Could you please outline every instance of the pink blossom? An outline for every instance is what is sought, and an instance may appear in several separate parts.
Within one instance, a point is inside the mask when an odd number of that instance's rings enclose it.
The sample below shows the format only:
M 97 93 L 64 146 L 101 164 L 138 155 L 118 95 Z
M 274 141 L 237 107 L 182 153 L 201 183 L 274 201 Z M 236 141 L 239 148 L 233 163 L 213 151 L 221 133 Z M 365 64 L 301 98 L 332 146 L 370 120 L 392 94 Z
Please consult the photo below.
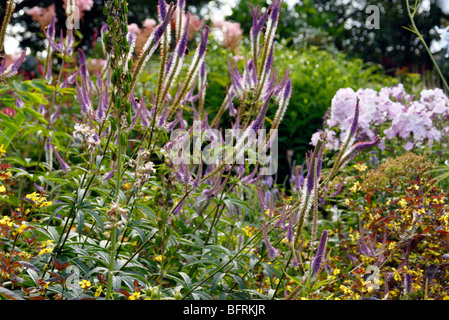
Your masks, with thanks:
M 55 4 L 53 4 L 46 8 L 42 8 L 37 6 L 35 6 L 27 10 L 26 13 L 27 14 L 31 16 L 33 20 L 37 22 L 40 26 L 41 30 L 44 30 L 50 23 L 51 17 L 55 12 Z
M 132 23 L 128 25 L 128 32 L 132 33 L 136 35 L 138 35 L 138 34 L 140 30 L 137 24 L 136 23 Z
M 332 100 L 330 109 L 325 124 L 326 147 L 336 150 L 341 143 L 339 140 L 349 128 L 352 121 L 357 99 L 359 99 L 359 110 L 358 133 L 361 137 L 372 139 L 376 133 L 381 133 L 388 141 L 399 137 L 403 143 L 403 148 L 407 150 L 417 147 L 426 143 L 430 145 L 435 141 L 439 141 L 444 137 L 449 138 L 449 130 L 445 124 L 449 115 L 449 100 L 441 89 L 423 90 L 418 97 L 406 93 L 403 84 L 395 86 L 383 88 L 379 91 L 368 89 L 360 89 L 355 92 L 350 88 L 339 89 Z M 321 133 L 317 132 L 312 137 L 311 144 L 315 145 Z M 338 128 L 341 132 L 338 138 L 334 137 L 337 132 L 332 128 Z M 381 149 L 385 148 L 386 140 L 382 139 Z
M 155 27 L 157 23 L 156 22 L 154 19 L 150 19 L 149 18 L 145 19 L 142 23 L 143 27 L 146 28 L 151 29 Z
M 92 0 L 75 0 L 75 5 L 80 9 L 78 10 L 85 11 L 90 11 L 92 8 L 94 4 L 94 1 Z

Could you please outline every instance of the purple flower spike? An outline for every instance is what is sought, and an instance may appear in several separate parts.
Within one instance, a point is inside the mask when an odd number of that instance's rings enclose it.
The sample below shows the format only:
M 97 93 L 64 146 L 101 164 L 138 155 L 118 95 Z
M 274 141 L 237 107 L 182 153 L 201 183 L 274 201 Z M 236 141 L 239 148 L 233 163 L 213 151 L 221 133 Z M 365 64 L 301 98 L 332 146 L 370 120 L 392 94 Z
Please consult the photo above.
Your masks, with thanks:
M 296 168 L 295 179 L 295 185 L 294 190 L 295 192 L 299 192 L 301 189 L 303 185 L 304 180 L 303 169 L 301 166 L 297 166 Z
M 167 14 L 167 5 L 165 0 L 159 0 L 158 3 L 158 8 L 157 6 L 158 13 L 158 17 L 161 23 L 166 18 Z
M 51 18 L 50 23 L 47 28 L 46 33 L 46 34 L 49 38 L 54 39 L 55 37 L 55 30 L 56 14 L 52 14 Z
M 289 78 L 286 83 L 283 93 L 283 97 L 285 101 L 286 100 L 290 99 L 292 91 L 292 82 L 291 78 Z
M 280 1 L 273 1 L 269 8 L 270 13 L 269 14 L 269 19 L 273 21 L 278 21 L 279 17 L 279 11 L 282 5 L 283 0 Z
M 69 171 L 70 171 L 70 166 L 66 163 L 64 161 L 59 154 L 54 146 L 52 144 L 51 148 L 52 146 L 53 151 L 58 162 L 60 166 L 62 171 L 65 173 Z
M 263 240 L 267 249 L 268 254 L 271 259 L 272 259 L 276 258 L 279 253 L 278 249 L 272 246 L 269 240 L 267 233 L 267 226 L 264 220 L 262 227 L 263 239 Z
M 253 129 L 256 134 L 258 130 L 262 128 L 264 123 L 266 112 L 267 111 L 270 100 L 273 93 L 274 92 L 270 92 L 262 107 L 258 116 L 254 121 L 252 125 L 252 129 Z
M 141 125 L 145 127 L 149 127 L 149 112 L 146 106 L 144 101 L 144 97 L 142 97 L 141 101 L 135 114 L 132 118 L 132 122 L 131 127 L 132 129 L 134 127 L 137 121 L 137 119 L 140 119 L 141 123 Z
M 201 58 L 205 55 L 207 47 L 207 43 L 210 29 L 206 24 L 205 28 L 205 32 L 201 31 L 201 41 L 198 47 L 198 49 L 199 57 Z
M 318 249 L 317 250 L 315 258 L 313 261 L 312 265 L 313 275 L 315 275 L 319 272 L 324 256 L 325 252 L 325 248 L 327 243 L 328 230 L 324 230 L 321 236 Z
M 343 159 L 343 165 L 345 165 L 359 154 L 362 150 L 374 147 L 380 143 L 381 138 L 377 134 L 372 141 L 359 142 L 353 145 L 344 155 L 342 159 Z
M 264 211 L 268 210 L 268 206 L 265 200 L 265 197 L 263 191 L 262 186 L 261 186 L 257 183 L 255 187 L 257 192 L 257 194 L 261 207 Z
M 359 99 L 357 98 L 356 106 L 355 109 L 355 113 L 350 129 L 349 133 L 349 137 L 355 137 L 357 132 L 359 116 Z
M 183 34 L 178 42 L 177 46 L 175 50 L 179 57 L 183 57 L 185 54 L 187 46 L 188 39 L 190 28 L 190 14 L 188 13 L 185 15 L 187 16 Z
M 4 71 L 5 62 L 6 64 L 6 59 L 4 59 L 1 67 L 0 68 L 0 78 L 4 78 L 14 76 L 19 70 L 26 58 L 26 50 L 23 50 L 19 58 L 5 70 Z
M 250 7 L 252 15 L 253 21 L 251 31 L 251 37 L 255 37 L 259 34 L 263 27 L 267 18 L 267 12 L 265 12 L 261 17 L 260 9 L 257 5 L 255 9 L 251 3 Z
M 177 3 L 177 7 L 181 10 L 183 11 L 185 9 L 186 5 L 186 1 L 184 0 L 178 0 Z

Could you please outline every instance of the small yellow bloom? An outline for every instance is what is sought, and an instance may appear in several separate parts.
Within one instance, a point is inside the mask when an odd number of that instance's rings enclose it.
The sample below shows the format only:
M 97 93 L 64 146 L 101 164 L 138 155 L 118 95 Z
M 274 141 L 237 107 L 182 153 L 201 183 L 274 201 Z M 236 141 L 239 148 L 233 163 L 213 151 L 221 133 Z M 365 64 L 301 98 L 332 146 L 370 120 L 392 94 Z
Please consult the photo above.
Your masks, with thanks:
M 54 242 L 54 240 L 47 240 L 45 241 L 41 244 L 42 249 L 43 248 L 47 247 L 53 244 Z
M 0 154 L 2 154 L 6 153 L 6 150 L 4 148 L 4 144 L 1 144 L 0 147 Z
M 53 250 L 53 248 L 49 247 L 47 248 L 42 248 L 39 253 L 39 255 L 41 255 L 47 253 L 51 253 Z
M 135 292 L 127 298 L 130 300 L 137 300 L 139 299 L 141 294 L 139 293 L 141 292 Z
M 255 228 L 252 226 L 247 226 L 243 228 L 242 227 L 242 231 L 244 231 L 244 232 L 247 237 L 251 237 L 253 236 L 255 232 Z
M 99 297 L 103 291 L 103 287 L 100 285 L 97 289 L 94 295 L 94 297 Z
M 13 225 L 13 222 L 10 217 L 6 216 L 5 216 L 1 219 L 0 220 L 0 225 L 2 225 L 10 227 Z
M 362 172 L 366 171 L 368 167 L 364 164 L 363 163 L 361 164 L 358 163 L 354 165 L 354 167 L 357 171 Z
M 83 289 L 89 289 L 92 285 L 90 281 L 84 279 L 78 283 L 81 287 Z
M 155 260 L 160 263 L 161 262 L 162 262 L 165 257 L 161 255 L 159 255 L 155 257 Z
M 0 188 L 0 193 L 5 193 L 6 191 L 6 190 L 5 186 L 1 185 Z
M 360 190 L 361 190 L 361 185 L 359 181 L 356 181 L 352 187 L 350 189 L 351 192 L 354 193 Z
M 407 205 L 407 201 L 405 199 L 402 199 L 398 202 L 399 206 L 400 204 L 402 208 L 403 207 Z
M 402 279 L 400 274 L 399 271 L 394 268 L 392 268 L 394 276 L 394 279 L 397 281 L 401 281 Z
M 341 270 L 337 268 L 333 271 L 334 276 L 335 275 L 337 275 L 341 273 Z

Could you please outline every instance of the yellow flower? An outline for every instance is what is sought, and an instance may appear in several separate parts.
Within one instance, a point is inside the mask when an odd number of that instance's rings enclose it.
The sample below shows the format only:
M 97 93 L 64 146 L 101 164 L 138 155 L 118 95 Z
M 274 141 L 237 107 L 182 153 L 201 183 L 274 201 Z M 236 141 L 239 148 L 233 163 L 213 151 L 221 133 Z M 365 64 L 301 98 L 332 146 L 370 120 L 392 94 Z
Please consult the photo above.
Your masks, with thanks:
M 103 289 L 101 285 L 97 288 L 97 289 L 94 295 L 94 297 L 99 297 L 103 291 Z
M 253 236 L 255 232 L 255 228 L 252 226 L 247 226 L 243 228 L 242 227 L 242 231 L 244 231 L 244 233 L 245 233 L 247 237 L 251 237 Z
M 47 248 L 42 248 L 39 253 L 39 255 L 41 255 L 47 253 L 51 253 L 53 250 L 53 248 L 49 248 L 51 247 Z
M 405 199 L 402 199 L 398 202 L 399 206 L 400 204 L 402 208 L 403 207 L 407 205 L 407 201 Z
M 127 298 L 130 300 L 136 300 L 140 298 L 140 292 L 135 292 Z
M 13 221 L 8 216 L 4 216 L 0 221 L 0 225 L 8 226 L 9 227 L 13 225 Z
M 337 275 L 341 273 L 341 270 L 337 268 L 333 271 L 334 276 L 335 275 Z
M 449 295 L 447 295 L 442 299 L 445 300 L 449 300 Z
M 92 285 L 90 281 L 84 279 L 78 283 L 81 287 L 83 289 L 89 289 Z
M 397 281 L 401 281 L 402 279 L 400 274 L 399 271 L 394 268 L 392 268 L 394 275 L 394 279 Z
M 351 192 L 354 193 L 360 190 L 361 190 L 361 186 L 359 181 L 356 181 L 352 187 L 350 189 Z
M 363 164 L 361 164 L 358 163 L 354 165 L 354 167 L 357 171 L 362 172 L 366 171 L 368 167 L 362 163 Z
M 340 285 L 339 290 L 340 290 L 344 293 L 347 294 L 351 294 L 353 293 L 351 289 L 343 285 Z
M 5 193 L 6 191 L 6 190 L 5 186 L 1 185 L 0 188 L 0 193 Z
M 162 262 L 165 257 L 161 255 L 159 255 L 155 257 L 155 260 L 160 263 L 161 262 Z
M 54 240 L 47 240 L 45 241 L 41 244 L 41 247 L 44 248 L 53 244 Z
M 34 193 L 28 194 L 24 197 L 33 201 L 33 206 L 40 207 L 38 208 L 45 207 L 52 205 L 52 201 L 46 201 L 46 198 L 42 196 L 41 196 L 36 192 L 32 192 Z
M 4 144 L 1 144 L 0 147 L 0 154 L 2 154 L 6 153 L 6 150 L 4 148 Z
M 0 180 L 2 180 L 11 179 L 12 177 L 12 173 L 9 171 L 5 172 L 2 172 L 0 175 Z
M 392 250 L 394 250 L 396 246 L 396 242 L 394 241 L 392 241 L 388 244 L 387 249 L 391 251 Z

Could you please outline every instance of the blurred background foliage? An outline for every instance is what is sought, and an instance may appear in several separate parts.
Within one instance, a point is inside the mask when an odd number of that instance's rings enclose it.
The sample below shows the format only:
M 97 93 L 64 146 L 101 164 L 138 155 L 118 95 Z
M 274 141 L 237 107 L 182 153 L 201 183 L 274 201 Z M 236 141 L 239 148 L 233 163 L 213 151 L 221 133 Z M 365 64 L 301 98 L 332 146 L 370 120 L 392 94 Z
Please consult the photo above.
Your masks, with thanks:
M 402 81 L 410 93 L 425 87 L 440 86 L 432 70 L 429 57 L 415 35 L 402 27 L 410 25 L 405 8 L 405 0 L 379 0 L 375 1 L 359 0 L 297 0 L 283 3 L 277 38 L 276 66 L 282 70 L 287 67 L 291 72 L 293 92 L 289 107 L 279 131 L 279 155 L 280 165 L 277 182 L 282 183 L 290 173 L 290 167 L 293 163 L 302 164 L 305 154 L 310 148 L 309 142 L 312 134 L 322 127 L 323 115 L 330 105 L 333 96 L 339 88 L 351 87 L 355 90 L 362 87 L 378 88 Z M 239 48 L 233 51 L 225 48 L 212 35 L 207 58 L 209 81 L 205 108 L 211 118 L 219 107 L 229 84 L 228 71 L 226 61 L 237 55 L 237 61 L 242 67 L 243 61 L 242 56 L 248 46 L 248 39 L 244 37 Z M 36 22 L 25 12 L 34 6 L 47 7 L 54 3 L 59 27 L 64 29 L 65 21 L 63 0 L 18 0 L 12 24 L 21 26 L 23 32 L 17 35 L 22 47 L 27 47 L 34 53 L 45 48 L 44 36 Z M 101 58 L 101 51 L 96 40 L 105 17 L 103 13 L 103 0 L 95 0 L 92 9 L 84 12 L 78 35 L 81 47 L 87 51 L 90 57 Z M 425 0 L 426 5 L 414 19 L 427 44 L 437 38 L 434 26 L 447 26 L 449 16 L 442 11 L 439 0 Z M 266 8 L 270 1 L 262 0 L 237 0 L 230 15 L 223 18 L 240 24 L 244 35 L 248 34 L 252 22 L 250 4 Z M 129 24 L 135 23 L 140 27 L 146 18 L 157 19 L 156 0 L 129 0 Z M 212 25 L 210 8 L 233 4 L 225 1 L 188 0 L 188 9 L 207 24 Z M 364 9 L 369 5 L 377 5 L 380 10 L 380 29 L 369 29 L 364 25 L 368 16 Z M 449 74 L 449 64 L 444 57 L 445 52 L 439 52 L 435 54 L 445 74 Z M 224 121 L 233 121 L 225 115 Z M 5 0 L 0 0 L 3 9 Z

